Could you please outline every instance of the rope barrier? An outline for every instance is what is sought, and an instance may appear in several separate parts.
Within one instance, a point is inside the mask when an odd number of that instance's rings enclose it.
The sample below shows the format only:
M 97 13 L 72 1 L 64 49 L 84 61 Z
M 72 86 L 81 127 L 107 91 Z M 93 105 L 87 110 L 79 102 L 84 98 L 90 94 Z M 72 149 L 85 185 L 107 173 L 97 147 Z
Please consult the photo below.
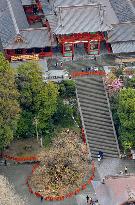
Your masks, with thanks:
M 75 195 L 79 194 L 81 191 L 82 190 L 86 189 L 87 187 L 91 182 L 94 179 L 95 175 L 95 165 L 93 160 L 92 162 L 92 175 L 90 177 L 87 181 L 87 182 L 81 185 L 81 188 L 77 188 L 75 191 L 71 192 L 70 192 L 64 196 L 48 196 L 44 198 L 39 192 L 34 192 L 31 187 L 29 183 L 29 178 L 30 180 L 31 175 L 26 178 L 26 183 L 28 187 L 30 193 L 34 194 L 37 198 L 42 197 L 43 197 L 44 200 L 49 201 L 61 201 L 67 198 L 70 198 L 74 196 Z M 33 174 L 38 167 L 39 167 L 39 163 L 35 164 L 32 168 L 31 174 Z
M 18 162 L 16 163 L 25 162 L 35 162 L 39 161 L 37 157 L 35 156 L 30 156 L 22 157 L 18 157 L 14 156 L 16 157 L 7 155 L 2 155 L 2 157 L 8 160 L 12 160 Z

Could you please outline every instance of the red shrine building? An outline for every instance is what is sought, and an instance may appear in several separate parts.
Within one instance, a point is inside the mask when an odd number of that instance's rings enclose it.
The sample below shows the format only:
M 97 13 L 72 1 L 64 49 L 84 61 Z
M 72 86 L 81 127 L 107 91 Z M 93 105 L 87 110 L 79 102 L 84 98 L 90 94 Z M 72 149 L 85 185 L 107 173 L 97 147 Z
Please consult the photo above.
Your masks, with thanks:
M 105 24 L 103 14 L 101 10 L 100 5 L 71 5 L 73 6 L 63 7 L 58 7 L 59 18 L 58 22 L 58 26 L 55 31 L 55 33 L 58 39 L 58 41 L 61 46 L 61 48 L 63 56 L 74 56 L 75 49 L 78 44 L 82 44 L 87 54 L 97 55 L 101 53 L 100 52 L 101 42 L 103 42 L 107 40 L 107 34 L 106 32 L 110 29 L 109 25 Z
M 0 38 L 1 46 L 8 60 L 14 59 L 15 56 L 23 57 L 26 56 L 35 55 L 39 58 L 48 57 L 52 57 L 54 54 L 54 50 L 60 50 L 62 57 L 74 57 L 77 51 L 79 50 L 87 55 L 97 55 L 101 54 L 103 50 L 107 53 L 120 53 L 135 52 L 135 40 L 134 36 L 135 28 L 135 8 L 131 1 L 132 0 L 117 0 L 117 2 L 113 0 L 73 0 L 75 1 L 67 0 L 1 0 L 0 7 Z

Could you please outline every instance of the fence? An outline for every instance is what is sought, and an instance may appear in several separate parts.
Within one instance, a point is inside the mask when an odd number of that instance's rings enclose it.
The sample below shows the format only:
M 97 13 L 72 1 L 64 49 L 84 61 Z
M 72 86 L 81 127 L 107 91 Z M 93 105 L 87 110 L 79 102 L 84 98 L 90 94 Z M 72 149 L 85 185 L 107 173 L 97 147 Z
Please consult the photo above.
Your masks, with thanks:
M 92 174 L 86 182 L 86 183 L 83 184 L 79 187 L 81 188 L 78 188 L 72 192 L 69 192 L 69 193 L 62 196 L 52 196 L 44 197 L 38 192 L 34 192 L 31 187 L 29 183 L 29 178 L 30 180 L 31 175 L 28 176 L 26 180 L 26 184 L 28 185 L 29 192 L 33 194 L 37 197 L 39 198 L 43 197 L 44 200 L 49 201 L 59 201 L 69 198 L 73 197 L 73 196 L 78 194 L 83 190 L 87 188 L 87 187 L 91 182 L 94 179 L 95 175 L 95 168 L 94 161 L 92 161 Z M 37 163 L 37 164 L 33 166 L 32 170 L 32 174 L 31 172 L 32 175 L 39 166 L 39 163 Z

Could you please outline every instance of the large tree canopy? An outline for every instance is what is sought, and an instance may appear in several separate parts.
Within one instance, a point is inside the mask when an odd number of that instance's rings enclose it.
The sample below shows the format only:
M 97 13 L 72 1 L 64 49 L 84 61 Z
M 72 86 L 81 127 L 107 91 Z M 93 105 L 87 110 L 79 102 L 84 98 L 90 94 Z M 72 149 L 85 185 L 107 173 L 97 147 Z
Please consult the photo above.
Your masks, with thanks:
M 51 117 L 54 113 L 56 109 L 57 105 L 58 90 L 57 86 L 53 83 L 45 83 L 43 77 L 42 68 L 35 62 L 28 62 L 18 67 L 18 75 L 16 80 L 18 89 L 20 93 L 20 104 L 23 111 L 18 126 L 17 134 L 20 136 L 25 137 L 34 135 L 34 126 L 33 122 L 35 118 L 38 120 L 38 126 L 39 132 L 43 133 Z
M 129 88 L 128 89 L 124 89 L 120 91 L 118 102 L 118 114 L 120 121 L 120 131 L 121 139 L 122 143 L 125 148 L 132 147 L 134 147 L 135 145 L 135 89 Z
M 0 52 L 0 149 L 2 149 L 6 146 L 12 141 L 13 137 L 13 132 L 16 126 L 20 110 L 19 105 L 17 100 L 19 96 L 19 94 L 17 91 L 15 83 L 15 73 L 13 69 L 10 66 L 9 62 L 5 60 L 4 56 Z

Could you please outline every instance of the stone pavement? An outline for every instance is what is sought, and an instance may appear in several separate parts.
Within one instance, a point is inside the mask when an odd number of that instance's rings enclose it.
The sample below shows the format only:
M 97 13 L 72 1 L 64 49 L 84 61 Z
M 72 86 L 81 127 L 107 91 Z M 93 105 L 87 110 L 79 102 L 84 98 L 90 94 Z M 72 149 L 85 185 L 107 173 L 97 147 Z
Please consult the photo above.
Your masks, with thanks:
M 23 165 L 14 165 L 12 162 L 10 165 L 6 166 L 0 166 L 0 174 L 6 176 L 10 183 L 13 184 L 14 187 L 17 193 L 26 201 L 26 205 L 36 205 L 40 204 L 45 205 L 86 205 L 86 197 L 88 194 L 90 198 L 91 197 L 95 198 L 94 195 L 94 190 L 92 186 L 90 185 L 88 186 L 86 190 L 82 191 L 80 194 L 73 197 L 69 199 L 67 199 L 63 201 L 53 201 L 55 202 L 48 201 L 44 201 L 41 203 L 40 199 L 36 198 L 34 195 L 29 193 L 27 186 L 25 183 L 26 179 L 27 176 L 31 173 L 32 165 L 25 164 Z
M 105 159 L 102 161 L 101 162 L 99 166 L 99 162 L 97 160 L 95 161 L 96 171 L 96 175 L 97 175 L 92 183 L 93 186 L 100 204 L 101 205 L 116 205 L 116 201 L 115 204 L 113 200 L 112 194 L 113 192 L 109 187 L 106 181 L 105 185 L 101 183 L 102 179 L 106 176 L 116 176 L 120 174 L 120 170 L 124 172 L 125 165 L 128 169 L 128 173 L 133 174 L 131 173 L 135 174 L 135 160 L 128 160 L 116 158 L 111 158 L 113 159 Z M 121 188 L 120 187 L 120 182 L 115 186 L 115 182 L 114 185 L 114 191 L 116 188 L 118 193 L 120 193 Z M 122 195 L 120 195 L 118 200 L 122 200 Z M 125 176 L 125 174 L 122 175 Z M 134 183 L 135 185 L 135 182 Z
M 94 199 L 102 195 L 102 200 L 104 200 L 107 201 L 108 195 L 109 197 L 108 192 L 107 186 L 105 189 L 105 186 L 101 184 L 101 180 L 104 176 L 109 175 L 114 175 L 118 174 L 120 170 L 124 171 L 124 167 L 127 166 L 128 168 L 128 172 L 133 173 L 135 173 L 135 161 L 131 160 L 124 160 L 113 158 L 115 159 L 104 159 L 100 166 L 99 166 L 97 161 L 95 161 L 96 169 L 96 171 L 94 181 L 92 181 L 92 185 L 87 186 L 87 188 L 78 195 L 75 196 L 69 199 L 67 199 L 63 201 L 56 201 L 52 202 L 44 201 L 41 203 L 40 199 L 36 198 L 34 195 L 29 193 L 27 187 L 25 183 L 26 177 L 31 173 L 32 165 L 25 164 L 23 165 L 15 165 L 11 163 L 11 165 L 5 166 L 1 165 L 0 168 L 0 173 L 8 178 L 9 182 L 13 184 L 17 193 L 23 198 L 27 201 L 26 205 L 36 205 L 40 204 L 45 205 L 86 205 L 86 196 L 88 195 Z M 96 191 L 98 186 L 100 191 L 99 192 L 95 194 L 94 188 Z M 102 201 L 101 205 L 105 205 Z M 108 200 L 109 205 L 111 205 Z M 104 187 L 104 189 L 101 188 Z
M 113 158 L 109 159 L 104 159 L 101 163 L 99 167 L 98 161 L 95 161 L 95 165 L 97 168 L 97 170 L 101 179 L 106 176 L 109 175 L 116 175 L 120 173 L 120 171 L 121 171 L 125 172 L 124 171 L 125 166 L 127 166 L 129 174 L 130 173 L 135 173 L 135 160 L 130 160 L 115 158 Z

